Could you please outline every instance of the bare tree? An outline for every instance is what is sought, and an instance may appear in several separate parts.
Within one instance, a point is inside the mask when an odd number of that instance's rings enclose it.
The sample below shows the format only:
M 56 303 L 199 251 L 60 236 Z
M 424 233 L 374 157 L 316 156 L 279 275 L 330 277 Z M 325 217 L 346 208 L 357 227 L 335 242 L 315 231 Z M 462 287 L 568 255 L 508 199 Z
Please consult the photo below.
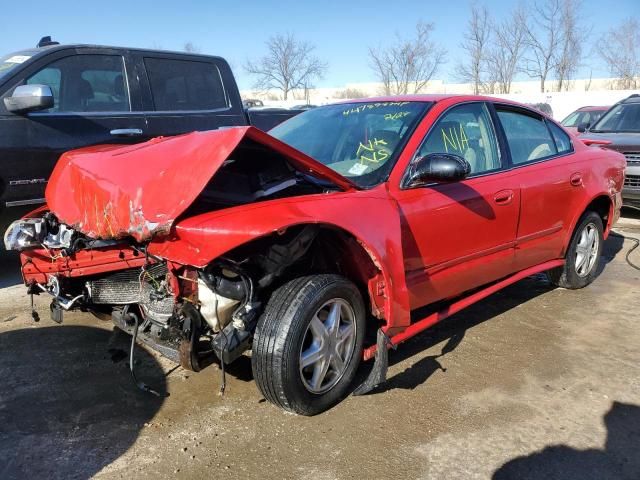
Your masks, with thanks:
M 640 87 L 640 24 L 637 19 L 629 17 L 618 26 L 611 29 L 599 39 L 596 48 L 599 54 L 607 64 L 611 74 L 618 78 L 617 84 L 618 88 L 625 89 L 635 89 Z
M 367 97 L 367 94 L 363 91 L 357 88 L 348 87 L 346 89 L 336 92 L 335 97 L 343 99 L 351 99 L 362 98 Z
M 384 48 L 369 48 L 369 52 L 371 61 L 370 66 L 378 78 L 383 84 L 384 93 L 388 95 L 417 93 L 421 91 L 445 62 L 446 50 L 429 38 L 435 26 L 431 23 L 419 22 L 416 26 L 416 37 L 406 39 L 397 34 L 395 43 Z
M 562 10 L 561 19 L 561 48 L 558 49 L 555 60 L 555 73 L 557 84 L 557 90 L 561 91 L 563 87 L 568 90 L 569 86 L 569 82 L 580 66 L 583 54 L 583 47 L 590 33 L 590 28 L 584 25 L 579 15 L 581 8 L 581 4 L 580 0 L 563 0 L 561 6 Z
M 201 51 L 200 47 L 194 44 L 190 41 L 186 42 L 183 46 L 183 50 L 184 52 L 193 53 L 200 53 Z
M 327 68 L 326 64 L 312 54 L 316 47 L 308 43 L 297 40 L 293 34 L 289 33 L 285 35 L 276 35 L 269 38 L 266 43 L 268 53 L 263 57 L 255 61 L 247 61 L 245 65 L 246 72 L 256 77 L 254 88 L 263 90 L 276 89 L 281 91 L 284 101 L 288 99 L 289 93 L 296 89 L 302 88 L 307 90 L 312 88 L 314 81 L 322 77 Z
M 467 62 L 462 62 L 457 65 L 456 70 L 458 77 L 464 82 L 473 84 L 474 94 L 479 94 L 484 82 L 486 71 L 486 65 L 488 46 L 491 34 L 491 25 L 487 9 L 484 6 L 480 7 L 473 5 L 471 9 L 471 17 L 468 22 L 466 31 L 464 35 L 464 40 L 460 45 L 465 51 L 467 55 Z
M 527 36 L 525 12 L 521 4 L 502 22 L 494 27 L 494 31 L 490 49 L 487 55 L 487 68 L 494 75 L 497 88 L 497 93 L 508 94 L 511 90 L 511 85 L 515 76 L 519 73 Z
M 556 67 L 557 51 L 562 48 L 562 36 L 561 32 L 562 22 L 562 7 L 561 0 L 547 0 L 542 4 L 536 2 L 531 7 L 530 21 L 525 23 L 526 35 L 526 42 L 528 54 L 525 60 L 524 71 L 531 77 L 540 79 L 540 92 L 544 92 L 547 79 Z

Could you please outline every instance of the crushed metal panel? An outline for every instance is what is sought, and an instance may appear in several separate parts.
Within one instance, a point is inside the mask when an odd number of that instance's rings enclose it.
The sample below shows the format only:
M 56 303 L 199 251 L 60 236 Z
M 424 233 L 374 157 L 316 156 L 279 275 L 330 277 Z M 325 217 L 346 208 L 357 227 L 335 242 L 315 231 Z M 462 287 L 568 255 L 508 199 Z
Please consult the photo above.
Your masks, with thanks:
M 219 168 L 244 138 L 249 138 L 283 155 L 295 168 L 322 179 L 328 180 L 345 189 L 354 188 L 352 183 L 327 167 L 263 132 L 251 127 L 238 127 L 228 129 L 204 132 L 197 132 L 170 138 L 156 138 L 144 143 L 125 147 L 112 145 L 92 147 L 68 152 L 61 157 L 48 183 L 46 197 L 49 207 L 61 221 L 93 238 L 109 239 L 130 236 L 139 241 L 144 241 L 156 236 L 168 233 L 175 219 L 190 206 Z

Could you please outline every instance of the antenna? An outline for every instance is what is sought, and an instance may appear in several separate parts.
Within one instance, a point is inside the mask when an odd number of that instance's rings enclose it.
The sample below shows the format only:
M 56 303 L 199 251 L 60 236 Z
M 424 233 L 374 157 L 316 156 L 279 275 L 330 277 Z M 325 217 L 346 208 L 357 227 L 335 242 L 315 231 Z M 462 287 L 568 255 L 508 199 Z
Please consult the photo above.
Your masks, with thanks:
M 39 41 L 37 45 L 38 48 L 48 46 L 55 45 L 59 45 L 59 42 L 53 41 L 52 42 L 51 36 L 43 36 Z

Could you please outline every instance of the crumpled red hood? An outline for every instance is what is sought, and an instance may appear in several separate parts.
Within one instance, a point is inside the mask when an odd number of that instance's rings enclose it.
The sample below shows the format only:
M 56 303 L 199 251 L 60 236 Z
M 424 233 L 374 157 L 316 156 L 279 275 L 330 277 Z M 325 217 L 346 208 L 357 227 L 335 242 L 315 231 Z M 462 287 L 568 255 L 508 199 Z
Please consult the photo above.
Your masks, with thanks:
M 253 127 L 236 127 L 229 129 L 192 133 L 175 137 L 159 137 L 144 143 L 124 147 L 111 145 L 98 146 L 67 152 L 59 160 L 49 180 L 46 191 L 46 199 L 49 207 L 59 220 L 93 238 L 109 239 L 130 236 L 141 242 L 157 234 L 167 233 L 177 217 L 189 207 L 235 148 L 246 138 L 260 143 L 285 156 L 292 166 L 317 178 L 330 181 L 344 190 L 356 187 L 351 181 L 288 145 Z

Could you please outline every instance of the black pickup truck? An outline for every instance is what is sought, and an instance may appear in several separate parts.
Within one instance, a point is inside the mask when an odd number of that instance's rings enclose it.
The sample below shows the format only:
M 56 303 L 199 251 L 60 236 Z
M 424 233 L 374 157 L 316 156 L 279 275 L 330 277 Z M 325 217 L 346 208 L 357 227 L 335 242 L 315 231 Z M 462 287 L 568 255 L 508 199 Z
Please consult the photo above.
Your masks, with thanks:
M 48 178 L 60 154 L 68 150 L 97 144 L 142 142 L 152 137 L 174 135 L 197 130 L 208 130 L 226 127 L 253 125 L 265 131 L 299 112 L 288 110 L 245 110 L 231 69 L 224 58 L 194 54 L 88 45 L 61 45 L 44 36 L 36 48 L 13 53 L 0 58 L 0 225 L 44 201 L 44 192 Z

